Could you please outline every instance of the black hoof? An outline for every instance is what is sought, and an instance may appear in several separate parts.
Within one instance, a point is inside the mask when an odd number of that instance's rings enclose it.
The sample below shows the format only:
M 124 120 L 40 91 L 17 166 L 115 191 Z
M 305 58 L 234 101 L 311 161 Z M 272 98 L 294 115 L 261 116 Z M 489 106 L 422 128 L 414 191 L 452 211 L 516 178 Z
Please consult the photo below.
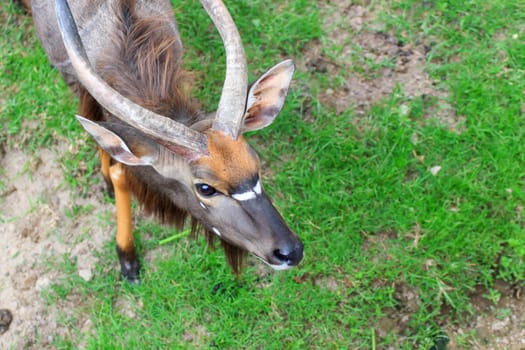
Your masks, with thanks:
M 131 261 L 126 261 L 122 259 L 120 261 L 120 272 L 122 273 L 122 277 L 124 277 L 129 283 L 134 284 L 139 284 L 140 282 L 140 272 L 139 274 L 140 267 L 139 263 L 137 260 Z
M 126 253 L 121 250 L 117 246 L 117 251 L 121 267 L 121 273 L 124 279 L 125 279 L 131 284 L 140 284 L 140 265 L 138 260 L 134 252 L 130 253 Z
M 121 273 L 123 277 L 124 278 L 131 284 L 140 284 L 140 276 L 139 269 L 140 271 L 140 266 L 137 260 L 133 261 L 125 261 L 121 260 Z

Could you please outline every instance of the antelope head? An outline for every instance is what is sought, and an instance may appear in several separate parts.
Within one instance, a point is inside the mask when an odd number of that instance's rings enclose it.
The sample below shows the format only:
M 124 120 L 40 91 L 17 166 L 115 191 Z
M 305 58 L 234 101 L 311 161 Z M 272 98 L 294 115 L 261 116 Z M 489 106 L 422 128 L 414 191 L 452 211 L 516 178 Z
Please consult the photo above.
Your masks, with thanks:
M 275 269 L 286 269 L 297 265 L 303 257 L 303 246 L 299 238 L 289 228 L 266 194 L 261 181 L 259 157 L 242 136 L 244 132 L 260 129 L 271 124 L 283 106 L 295 67 L 289 59 L 280 63 L 261 76 L 248 90 L 246 60 L 239 34 L 227 10 L 220 1 L 201 0 L 202 4 L 214 22 L 224 42 L 227 62 L 225 82 L 217 110 L 209 119 L 202 120 L 191 126 L 187 126 L 143 108 L 127 99 L 112 88 L 98 75 L 90 64 L 82 44 L 73 18 L 66 2 L 56 2 L 59 25 L 67 52 L 79 80 L 89 92 L 106 110 L 125 123 L 96 123 L 82 117 L 76 116 L 84 127 L 113 159 L 128 166 L 153 168 L 156 182 L 164 184 L 165 192 L 175 203 L 201 222 L 203 226 L 226 242 L 254 254 Z

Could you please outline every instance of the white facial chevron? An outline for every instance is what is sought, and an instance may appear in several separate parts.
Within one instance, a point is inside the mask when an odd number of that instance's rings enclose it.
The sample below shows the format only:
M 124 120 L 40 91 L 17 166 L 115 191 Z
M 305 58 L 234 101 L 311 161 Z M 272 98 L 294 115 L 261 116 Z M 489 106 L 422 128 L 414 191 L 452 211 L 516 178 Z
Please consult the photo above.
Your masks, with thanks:
M 257 182 L 253 189 L 247 191 L 242 193 L 236 193 L 232 195 L 233 198 L 239 201 L 243 201 L 250 200 L 255 198 L 262 193 L 261 184 L 260 186 L 260 181 L 257 181 Z

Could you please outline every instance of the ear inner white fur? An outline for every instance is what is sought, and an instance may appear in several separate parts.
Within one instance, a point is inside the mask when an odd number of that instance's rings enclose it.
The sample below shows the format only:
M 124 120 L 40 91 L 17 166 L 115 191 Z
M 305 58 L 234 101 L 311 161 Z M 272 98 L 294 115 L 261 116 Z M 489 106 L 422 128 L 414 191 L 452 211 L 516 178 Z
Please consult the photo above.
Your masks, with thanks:
M 247 99 L 247 107 L 242 132 L 251 131 L 263 128 L 271 124 L 281 110 L 288 92 L 295 66 L 291 60 L 286 60 L 273 67 L 260 77 L 250 88 Z

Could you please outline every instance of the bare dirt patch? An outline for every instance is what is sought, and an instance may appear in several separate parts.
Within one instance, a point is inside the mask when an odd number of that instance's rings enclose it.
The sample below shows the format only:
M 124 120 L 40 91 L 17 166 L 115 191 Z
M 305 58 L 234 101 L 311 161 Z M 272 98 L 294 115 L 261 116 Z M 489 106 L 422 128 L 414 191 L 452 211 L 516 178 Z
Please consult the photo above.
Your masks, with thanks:
M 107 223 L 96 223 L 96 218 L 112 208 L 108 205 L 103 205 L 102 192 L 96 189 L 90 197 L 79 198 L 71 193 L 64 185 L 63 171 L 58 160 L 58 155 L 64 153 L 67 146 L 63 145 L 51 150 L 41 149 L 34 156 L 15 149 L 5 150 L 0 159 L 0 168 L 5 176 L 2 180 L 3 188 L 0 199 L 0 309 L 8 309 L 12 315 L 12 321 L 5 333 L 0 334 L 0 349 L 35 349 L 48 348 L 55 338 L 76 332 L 72 327 L 62 323 L 64 316 L 78 311 L 82 302 L 79 298 L 71 297 L 51 305 L 47 304 L 42 292 L 47 291 L 54 282 L 64 276 L 65 272 L 54 268 L 65 256 L 75 261 L 78 275 L 84 279 L 92 278 L 96 252 L 111 236 Z M 86 215 L 70 216 L 65 214 L 75 207 L 91 208 Z M 79 329 L 89 321 L 86 315 L 75 314 Z
M 343 80 L 342 84 L 320 91 L 318 96 L 320 103 L 334 109 L 339 114 L 349 109 L 353 110 L 357 116 L 366 116 L 371 106 L 388 98 L 398 85 L 407 98 L 422 98 L 436 103 L 428 103 L 425 113 L 426 118 L 435 118 L 444 126 L 454 131 L 461 131 L 464 119 L 456 114 L 454 110 L 447 101 L 448 93 L 445 87 L 431 78 L 426 70 L 428 53 L 432 45 L 424 41 L 414 42 L 401 41 L 392 33 L 386 31 L 383 25 L 377 19 L 376 11 L 381 10 L 368 6 L 356 5 L 353 1 L 345 0 L 325 3 L 320 10 L 325 21 L 323 27 L 326 34 L 321 41 L 310 46 L 305 53 L 304 67 L 311 71 L 326 72 Z M 337 53 L 329 56 L 327 50 Z
M 525 288 L 510 285 L 498 280 L 495 284 L 492 294 L 497 296 L 492 300 L 488 300 L 489 291 L 482 287 L 478 287 L 472 294 L 471 298 L 473 309 L 473 313 L 464 325 L 445 325 L 445 329 L 451 338 L 450 349 L 469 348 L 484 350 L 496 350 L 500 349 L 513 350 L 525 350 L 525 300 L 523 296 Z
M 443 305 L 442 313 L 444 317 L 439 324 L 444 334 L 432 340 L 448 344 L 445 348 L 436 344 L 435 350 L 443 349 L 454 350 L 459 349 L 496 350 L 525 350 L 525 286 L 512 285 L 497 279 L 490 290 L 482 286 L 477 286 L 470 295 L 472 310 L 470 314 L 461 315 L 459 319 L 447 319 L 447 315 L 453 315 L 453 310 L 447 305 Z M 393 288 L 397 306 L 382 309 L 383 316 L 378 319 L 376 329 L 378 339 L 384 339 L 395 333 L 397 337 L 397 345 L 401 346 L 410 332 L 410 318 L 421 308 L 420 293 L 416 288 L 401 280 L 391 283 L 379 279 L 373 283 L 376 288 L 388 285 Z M 367 234 L 361 247 L 362 251 L 371 251 L 378 252 L 374 260 L 380 261 L 391 258 L 389 252 L 396 243 L 396 233 L 392 231 L 383 231 L 371 234 Z M 435 262 L 428 260 L 428 267 L 432 266 Z M 397 349 L 395 345 L 387 349 Z

